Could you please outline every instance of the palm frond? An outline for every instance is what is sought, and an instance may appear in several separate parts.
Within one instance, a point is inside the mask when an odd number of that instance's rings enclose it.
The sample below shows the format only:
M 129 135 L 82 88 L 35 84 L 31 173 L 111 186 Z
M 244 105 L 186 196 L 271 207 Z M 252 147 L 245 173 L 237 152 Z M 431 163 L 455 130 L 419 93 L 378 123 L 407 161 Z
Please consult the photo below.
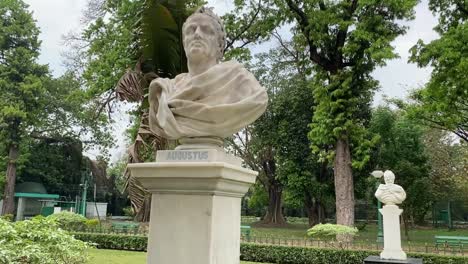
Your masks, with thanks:
M 169 1 L 147 0 L 141 14 L 140 19 L 137 24 L 138 30 L 138 45 L 143 63 L 143 72 L 153 72 L 162 77 L 172 77 L 186 70 L 186 60 L 181 37 L 181 33 L 182 23 L 186 17 L 185 13 L 181 8 L 182 1 L 176 1 L 178 4 L 170 4 Z

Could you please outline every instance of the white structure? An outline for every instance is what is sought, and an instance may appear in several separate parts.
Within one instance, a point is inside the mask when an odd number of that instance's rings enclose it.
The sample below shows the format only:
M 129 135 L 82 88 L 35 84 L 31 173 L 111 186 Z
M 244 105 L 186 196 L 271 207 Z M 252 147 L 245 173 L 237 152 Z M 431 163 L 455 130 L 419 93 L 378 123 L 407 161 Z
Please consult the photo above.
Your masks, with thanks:
M 202 8 L 187 19 L 183 27 L 183 41 L 188 63 L 189 72 L 180 74 L 173 79 L 157 78 L 152 81 L 149 88 L 149 124 L 152 131 L 159 135 L 172 139 L 178 139 L 186 137 L 211 137 L 222 138 L 230 136 L 254 121 L 263 114 L 267 106 L 268 98 L 266 91 L 258 82 L 252 73 L 246 70 L 243 65 L 235 61 L 219 62 L 222 57 L 225 44 L 225 35 L 222 21 L 209 9 Z
M 89 218 L 95 218 L 106 219 L 107 213 L 107 203 L 102 203 L 96 202 L 98 203 L 91 202 L 87 202 L 86 205 L 86 217 Z
M 380 185 L 375 194 L 378 200 L 385 204 L 379 211 L 383 216 L 384 249 L 380 255 L 381 259 L 407 260 L 406 254 L 402 249 L 401 244 L 400 216 L 403 211 L 396 205 L 401 203 L 406 199 L 406 194 L 401 186 L 394 184 L 395 176 L 392 171 L 388 170 L 383 173 L 380 171 L 375 171 L 371 174 L 375 176 L 377 175 L 384 176 L 385 184 L 380 184 Z
M 152 193 L 151 216 L 147 254 L 147 264 L 240 264 L 240 221 L 241 199 L 247 191 L 250 185 L 254 183 L 257 173 L 241 167 L 239 159 L 224 153 L 222 149 L 182 149 L 173 151 L 157 151 L 157 162 L 151 163 L 129 164 L 132 176 L 137 178 L 148 191 Z
M 241 199 L 255 181 L 257 173 L 241 167 L 241 159 L 225 153 L 223 149 L 223 138 L 231 135 L 254 121 L 265 111 L 268 100 L 267 93 L 250 72 L 237 62 L 221 62 L 226 39 L 222 21 L 209 9 L 202 7 L 189 17 L 183 25 L 182 34 L 189 72 L 176 76 L 173 80 L 158 78 L 152 81 L 149 88 L 149 124 L 152 132 L 170 139 L 178 139 L 181 144 L 175 151 L 158 151 L 155 163 L 128 164 L 132 176 L 138 179 L 147 190 L 152 193 L 150 226 L 148 245 L 147 264 L 240 264 L 240 221 Z

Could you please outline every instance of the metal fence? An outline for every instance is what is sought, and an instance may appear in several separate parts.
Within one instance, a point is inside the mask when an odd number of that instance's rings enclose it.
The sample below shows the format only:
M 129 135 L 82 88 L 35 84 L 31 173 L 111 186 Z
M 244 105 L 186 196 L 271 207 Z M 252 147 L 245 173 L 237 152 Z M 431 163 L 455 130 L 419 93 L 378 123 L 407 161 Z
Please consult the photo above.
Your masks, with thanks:
M 148 235 L 148 231 L 147 229 L 135 228 L 120 228 L 109 226 L 110 227 L 105 226 L 107 227 L 102 226 L 104 227 L 86 228 L 80 228 L 68 229 L 68 231 L 77 232 L 89 233 L 110 234 L 134 235 L 141 235 L 146 236 Z
M 370 250 L 383 251 L 383 244 L 369 241 L 357 241 L 342 243 L 342 242 L 313 239 L 297 239 L 277 237 L 259 236 L 249 236 L 241 235 L 241 241 L 249 243 L 275 245 L 304 247 L 323 248 L 355 250 Z M 414 244 L 409 242 L 405 245 L 403 245 L 403 250 L 408 253 L 427 253 L 445 255 L 449 255 L 468 256 L 468 246 L 463 244 L 455 245 L 448 245 L 448 244 L 436 246 L 435 244 Z
M 343 243 L 334 241 L 306 238 L 289 238 L 270 236 L 241 235 L 241 242 L 260 244 L 290 246 L 303 247 L 324 248 L 354 250 L 374 250 L 379 251 L 383 250 L 383 244 L 367 240 L 356 240 L 352 242 Z M 447 244 L 443 245 L 427 244 L 416 244 L 409 242 L 403 245 L 403 250 L 408 253 L 428 253 L 444 255 L 449 255 L 468 256 L 468 245 L 458 244 L 460 245 L 451 245 Z M 138 228 L 132 229 L 127 229 L 108 227 L 101 228 L 97 227 L 95 228 L 89 228 L 70 230 L 76 232 L 108 234 L 138 235 L 148 236 L 148 230 L 143 230 Z

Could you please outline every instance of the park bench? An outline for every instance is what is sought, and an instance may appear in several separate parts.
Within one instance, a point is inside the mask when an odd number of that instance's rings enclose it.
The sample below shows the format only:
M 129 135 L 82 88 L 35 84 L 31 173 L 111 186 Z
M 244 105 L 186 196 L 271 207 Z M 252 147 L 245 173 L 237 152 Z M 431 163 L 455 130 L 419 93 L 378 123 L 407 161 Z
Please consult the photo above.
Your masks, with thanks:
M 250 226 L 242 225 L 241 228 L 241 236 L 243 236 L 248 240 L 250 240 L 251 227 Z
M 436 236 L 434 237 L 435 241 L 435 245 L 437 249 L 439 246 L 448 247 L 458 247 L 462 248 L 464 247 L 468 247 L 468 237 L 456 236 Z
M 138 231 L 139 226 L 137 223 L 125 222 L 112 222 L 112 229 L 114 232 L 129 233 L 133 232 L 134 233 Z

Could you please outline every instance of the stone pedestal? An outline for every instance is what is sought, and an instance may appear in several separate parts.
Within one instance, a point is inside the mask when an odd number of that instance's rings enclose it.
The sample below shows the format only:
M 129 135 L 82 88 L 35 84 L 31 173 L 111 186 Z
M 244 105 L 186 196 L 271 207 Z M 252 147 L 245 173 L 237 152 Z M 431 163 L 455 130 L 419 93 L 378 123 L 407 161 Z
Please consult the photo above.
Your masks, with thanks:
M 403 210 L 399 209 L 397 205 L 385 205 L 382 209 L 378 209 L 383 216 L 384 240 L 384 249 L 379 256 L 383 259 L 402 260 L 407 260 L 406 253 L 402 250 L 401 245 L 400 222 L 399 217 Z
M 378 256 L 369 256 L 364 260 L 364 264 L 423 264 L 423 260 L 422 259 L 414 258 L 408 258 L 405 260 L 396 260 L 382 259 Z
M 240 221 L 241 199 L 255 181 L 257 173 L 241 167 L 241 160 L 231 155 L 226 154 L 221 148 L 215 149 L 189 149 L 170 151 L 158 151 L 156 162 L 152 163 L 129 164 L 129 168 L 133 177 L 139 180 L 142 184 L 152 195 L 150 228 L 149 232 L 147 264 L 239 264 L 240 246 Z

